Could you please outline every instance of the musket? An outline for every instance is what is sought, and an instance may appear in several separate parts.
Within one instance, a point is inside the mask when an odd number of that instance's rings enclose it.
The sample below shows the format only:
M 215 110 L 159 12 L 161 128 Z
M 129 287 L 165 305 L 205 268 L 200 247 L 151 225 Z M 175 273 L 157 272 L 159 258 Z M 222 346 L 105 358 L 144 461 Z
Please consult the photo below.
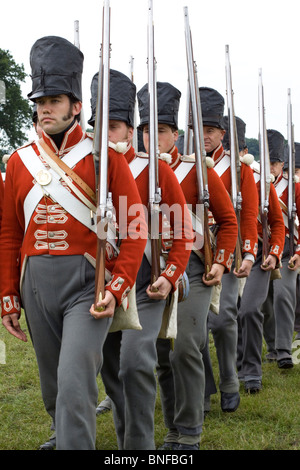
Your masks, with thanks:
M 264 90 L 262 80 L 262 70 L 259 68 L 259 84 L 258 91 L 259 113 L 259 143 L 260 165 L 260 214 L 262 226 L 263 237 L 262 260 L 263 265 L 269 253 L 269 233 L 268 222 L 269 202 L 270 186 L 271 182 L 270 173 L 270 164 L 269 151 L 265 118 L 264 95 Z
M 79 30 L 79 22 L 80 21 L 76 20 L 74 22 L 74 44 L 80 51 L 80 47 Z M 85 132 L 85 125 L 84 112 L 82 107 L 80 114 L 80 124 L 83 131 Z
M 104 0 L 102 26 L 102 44 L 100 50 L 100 63 L 98 81 L 98 87 L 93 144 L 93 154 L 95 162 L 99 162 L 99 173 L 97 179 L 97 245 L 96 268 L 95 291 L 95 305 L 105 297 L 105 268 L 106 244 L 108 225 L 112 218 L 112 196 L 109 191 L 107 174 L 108 170 L 108 144 L 109 116 L 109 85 L 110 63 L 110 9 L 109 0 Z
M 158 145 L 158 126 L 157 103 L 156 61 L 154 53 L 154 32 L 153 13 L 152 0 L 148 0 L 148 89 L 149 111 L 149 199 L 149 210 L 150 222 L 149 220 L 151 243 L 151 285 L 157 280 L 160 275 L 160 253 L 159 230 L 159 218 L 161 195 L 161 190 L 159 186 L 158 163 L 159 152 Z
M 133 136 L 132 143 L 133 146 L 136 151 L 138 150 L 138 138 L 136 122 L 137 122 L 136 116 L 137 114 L 137 104 L 135 101 L 134 118 L 134 132 Z M 130 78 L 133 83 L 134 83 L 134 60 L 133 56 L 130 56 L 130 62 L 129 60 L 130 68 Z
M 288 89 L 288 98 L 287 117 L 288 139 L 288 218 L 289 238 L 289 242 L 290 258 L 292 258 L 295 252 L 294 235 L 296 213 L 295 190 L 295 155 L 294 132 L 294 128 L 292 116 L 291 91 L 292 90 Z M 294 264 L 290 261 L 289 266 L 294 268 Z
M 231 177 L 231 197 L 237 220 L 238 226 L 238 234 L 235 252 L 235 266 L 238 271 L 242 263 L 242 248 L 240 224 L 240 217 L 242 206 L 241 183 L 241 165 L 239 153 L 239 148 L 235 114 L 234 107 L 232 80 L 231 67 L 229 53 L 229 46 L 225 45 L 225 64 L 226 74 L 227 94 L 228 116 L 228 128 L 230 141 Z
M 185 31 L 186 51 L 188 75 L 191 104 L 192 125 L 194 140 L 195 161 L 197 178 L 198 203 L 204 206 L 204 225 L 203 229 L 204 233 L 204 246 L 205 268 L 205 272 L 206 276 L 210 272 L 212 265 L 212 252 L 210 240 L 209 217 L 209 197 L 206 162 L 206 153 L 205 149 L 200 95 L 197 76 L 197 70 L 193 55 L 192 38 L 189 24 L 188 7 L 184 7 Z
M 185 125 L 184 142 L 184 146 L 183 151 L 184 155 L 188 155 L 192 154 L 193 150 L 193 134 L 192 130 L 190 126 L 191 106 L 190 92 L 189 85 L 189 80 L 187 83 L 187 93 L 186 110 Z

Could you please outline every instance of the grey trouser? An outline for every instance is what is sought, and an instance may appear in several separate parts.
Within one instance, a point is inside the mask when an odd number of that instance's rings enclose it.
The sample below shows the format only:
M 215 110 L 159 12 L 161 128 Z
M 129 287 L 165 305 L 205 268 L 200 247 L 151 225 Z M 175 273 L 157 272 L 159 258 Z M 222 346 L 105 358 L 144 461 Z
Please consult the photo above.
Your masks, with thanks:
M 109 334 L 106 340 L 103 352 L 104 356 L 104 362 L 101 373 L 106 392 L 113 402 L 113 412 L 119 450 L 155 450 L 154 433 L 154 418 L 156 394 L 156 384 L 155 369 L 157 361 L 156 342 L 162 323 L 162 316 L 166 301 L 153 300 L 148 297 L 146 290 L 150 282 L 150 265 L 144 255 L 136 282 L 137 307 L 142 330 L 125 330 Z
M 94 269 L 83 256 L 45 256 L 29 257 L 26 269 L 22 293 L 22 298 L 29 329 L 37 359 L 43 400 L 47 411 L 53 419 L 56 431 L 56 449 L 61 450 L 91 450 L 95 448 L 96 432 L 96 410 L 98 395 L 98 389 L 96 379 L 102 364 L 102 347 L 112 319 L 95 320 L 88 311 L 94 301 L 95 277 Z
M 221 392 L 234 393 L 239 391 L 239 381 L 237 375 L 236 365 L 237 353 L 237 344 L 238 336 L 237 319 L 238 309 L 237 305 L 238 299 L 238 279 L 231 271 L 222 276 L 222 289 L 220 299 L 220 308 L 218 316 L 210 311 L 208 319 L 208 325 L 213 335 L 218 360 L 220 377 L 219 387 Z
M 239 322 L 241 330 L 241 341 L 239 342 L 238 361 L 239 377 L 246 381 L 256 379 L 261 379 L 262 375 L 262 366 L 261 368 L 262 356 L 263 330 L 264 316 L 262 312 L 262 306 L 266 299 L 268 294 L 271 272 L 266 272 L 261 269 L 262 259 L 262 246 L 259 241 L 257 258 L 247 279 L 244 289 L 239 310 Z
M 157 370 L 160 388 L 160 393 L 166 426 L 170 429 L 176 429 L 180 435 L 199 436 L 202 431 L 204 413 L 205 373 L 201 350 L 205 347 L 207 334 L 207 319 L 211 296 L 211 288 L 204 285 L 202 279 L 204 268 L 203 264 L 197 256 L 192 251 L 186 271 L 190 285 L 190 291 L 187 299 L 183 302 L 178 304 L 178 327 L 177 336 L 174 343 L 174 350 L 169 350 L 170 367 L 168 371 L 168 355 L 167 351 L 170 343 L 165 340 L 157 342 L 158 358 Z
M 295 332 L 300 333 L 300 276 L 298 273 L 297 280 L 296 299 L 295 317 L 294 330 Z
M 265 317 L 270 318 L 268 322 L 264 324 L 264 330 L 265 338 L 270 350 L 283 350 L 291 354 L 294 328 L 296 303 L 297 275 L 297 271 L 291 271 L 288 267 L 290 257 L 289 250 L 289 239 L 286 238 L 284 251 L 282 259 L 281 278 L 271 281 L 268 297 L 262 308 Z

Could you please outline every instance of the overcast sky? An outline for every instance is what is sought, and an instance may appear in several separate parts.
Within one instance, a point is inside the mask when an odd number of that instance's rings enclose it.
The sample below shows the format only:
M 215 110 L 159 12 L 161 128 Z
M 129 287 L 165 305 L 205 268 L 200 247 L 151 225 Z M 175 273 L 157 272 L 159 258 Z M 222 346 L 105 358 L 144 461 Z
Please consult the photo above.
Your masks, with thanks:
M 225 63 L 225 45 L 229 44 L 236 115 L 246 122 L 246 137 L 258 138 L 258 72 L 261 67 L 265 97 L 266 128 L 276 129 L 287 138 L 287 89 L 291 88 L 295 140 L 300 142 L 300 72 L 299 49 L 299 0 L 216 0 L 212 1 L 190 0 L 153 0 L 153 7 L 155 34 L 155 54 L 157 61 L 157 80 L 170 82 L 182 92 L 179 126 L 184 129 L 187 80 L 183 7 L 188 7 L 195 59 L 197 65 L 199 86 L 208 86 L 216 89 L 225 97 L 225 114 L 227 114 Z M 61 36 L 74 43 L 74 21 L 79 19 L 80 37 L 80 47 L 84 55 L 83 91 L 84 113 L 87 121 L 90 116 L 90 83 L 93 76 L 98 70 L 102 27 L 103 0 L 53 0 L 49 2 L 9 0 L 1 4 L 0 49 L 9 50 L 17 64 L 24 63 L 26 73 L 30 74 L 29 55 L 31 47 L 36 40 L 47 35 Z M 148 0 L 110 0 L 111 12 L 111 67 L 129 75 L 129 57 L 134 56 L 134 77 L 138 90 L 147 82 L 147 42 Z M 24 87 L 24 98 L 31 90 L 31 81 L 29 78 Z

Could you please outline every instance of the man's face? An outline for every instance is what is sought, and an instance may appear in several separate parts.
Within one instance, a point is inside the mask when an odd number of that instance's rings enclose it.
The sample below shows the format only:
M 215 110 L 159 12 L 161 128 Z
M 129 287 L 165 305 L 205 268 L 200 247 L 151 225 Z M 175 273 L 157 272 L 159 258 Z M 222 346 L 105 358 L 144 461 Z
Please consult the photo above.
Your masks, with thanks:
M 80 102 L 72 103 L 67 95 L 57 95 L 55 96 L 43 97 L 36 99 L 38 119 L 41 127 L 48 135 L 54 135 L 64 131 L 73 121 L 75 116 L 80 113 L 82 105 Z
M 203 126 L 204 139 L 205 151 L 208 153 L 214 151 L 220 144 L 225 134 L 225 130 L 214 127 L 208 126 Z
M 284 163 L 282 162 L 276 161 L 278 162 L 271 162 L 270 165 L 270 173 L 273 174 L 275 178 L 281 173 Z
M 133 137 L 133 128 L 128 126 L 125 122 L 116 120 L 109 120 L 109 131 L 108 135 L 109 141 L 115 144 L 119 142 L 125 142 L 130 143 Z
M 158 127 L 158 145 L 160 153 L 169 153 L 174 146 L 178 138 L 178 131 L 173 131 L 169 125 L 165 124 L 160 124 L 159 122 Z M 147 153 L 149 153 L 149 130 L 148 125 L 145 125 L 143 129 L 143 140 L 145 148 Z

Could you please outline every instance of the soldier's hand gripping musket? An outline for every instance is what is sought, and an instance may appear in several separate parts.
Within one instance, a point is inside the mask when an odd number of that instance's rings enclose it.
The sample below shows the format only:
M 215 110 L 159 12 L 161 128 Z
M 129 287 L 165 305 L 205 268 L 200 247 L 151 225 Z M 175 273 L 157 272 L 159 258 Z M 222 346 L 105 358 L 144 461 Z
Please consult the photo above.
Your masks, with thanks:
M 291 91 L 292 90 L 288 89 L 288 98 L 287 117 L 288 139 L 288 217 L 289 239 L 289 244 L 290 258 L 289 267 L 294 268 L 294 262 L 292 261 L 295 251 L 295 244 L 294 239 L 295 225 L 296 211 L 297 213 L 295 198 L 295 155 L 294 132 L 294 128 L 292 116 Z
M 228 112 L 228 124 L 230 148 L 230 157 L 231 161 L 230 165 L 231 171 L 231 198 L 236 215 L 238 224 L 238 235 L 235 253 L 235 265 L 237 272 L 240 268 L 242 263 L 242 249 L 240 221 L 240 215 L 242 207 L 241 182 L 241 164 L 239 154 L 239 148 L 235 117 L 233 93 L 231 67 L 229 53 L 229 46 L 225 45 L 226 71 L 227 96 Z
M 264 92 L 262 80 L 262 72 L 260 68 L 259 73 L 258 102 L 259 100 L 259 143 L 260 165 L 260 214 L 263 233 L 262 263 L 263 267 L 269 254 L 269 231 L 268 222 L 269 202 L 270 186 L 271 182 L 270 173 L 270 162 L 266 126 L 265 117 L 264 96 Z
M 151 285 L 157 280 L 160 275 L 160 251 L 159 228 L 159 218 L 161 195 L 161 191 L 159 186 L 158 163 L 159 152 L 158 147 L 157 97 L 156 72 L 156 61 L 154 53 L 154 32 L 153 15 L 152 0 L 149 0 L 148 9 L 148 77 L 149 111 L 149 226 L 151 241 Z
M 209 197 L 206 162 L 206 153 L 204 143 L 203 127 L 202 118 L 201 106 L 197 74 L 196 64 L 194 60 L 193 53 L 192 40 L 187 7 L 184 8 L 185 29 L 186 51 L 190 98 L 191 106 L 192 127 L 193 131 L 194 139 L 195 165 L 196 164 L 198 191 L 198 202 L 204 206 L 204 225 L 203 229 L 204 235 L 205 276 L 211 271 L 212 263 L 212 252 L 210 239 L 209 220 Z
M 105 297 L 105 269 L 106 247 L 108 224 L 112 217 L 112 199 L 107 182 L 108 160 L 108 141 L 109 119 L 109 81 L 110 59 L 110 10 L 109 1 L 105 0 L 103 8 L 102 42 L 100 54 L 100 62 L 98 84 L 98 90 L 93 145 L 93 152 L 94 158 L 99 164 L 99 171 L 97 185 L 97 247 L 96 270 L 95 293 L 95 305 Z

